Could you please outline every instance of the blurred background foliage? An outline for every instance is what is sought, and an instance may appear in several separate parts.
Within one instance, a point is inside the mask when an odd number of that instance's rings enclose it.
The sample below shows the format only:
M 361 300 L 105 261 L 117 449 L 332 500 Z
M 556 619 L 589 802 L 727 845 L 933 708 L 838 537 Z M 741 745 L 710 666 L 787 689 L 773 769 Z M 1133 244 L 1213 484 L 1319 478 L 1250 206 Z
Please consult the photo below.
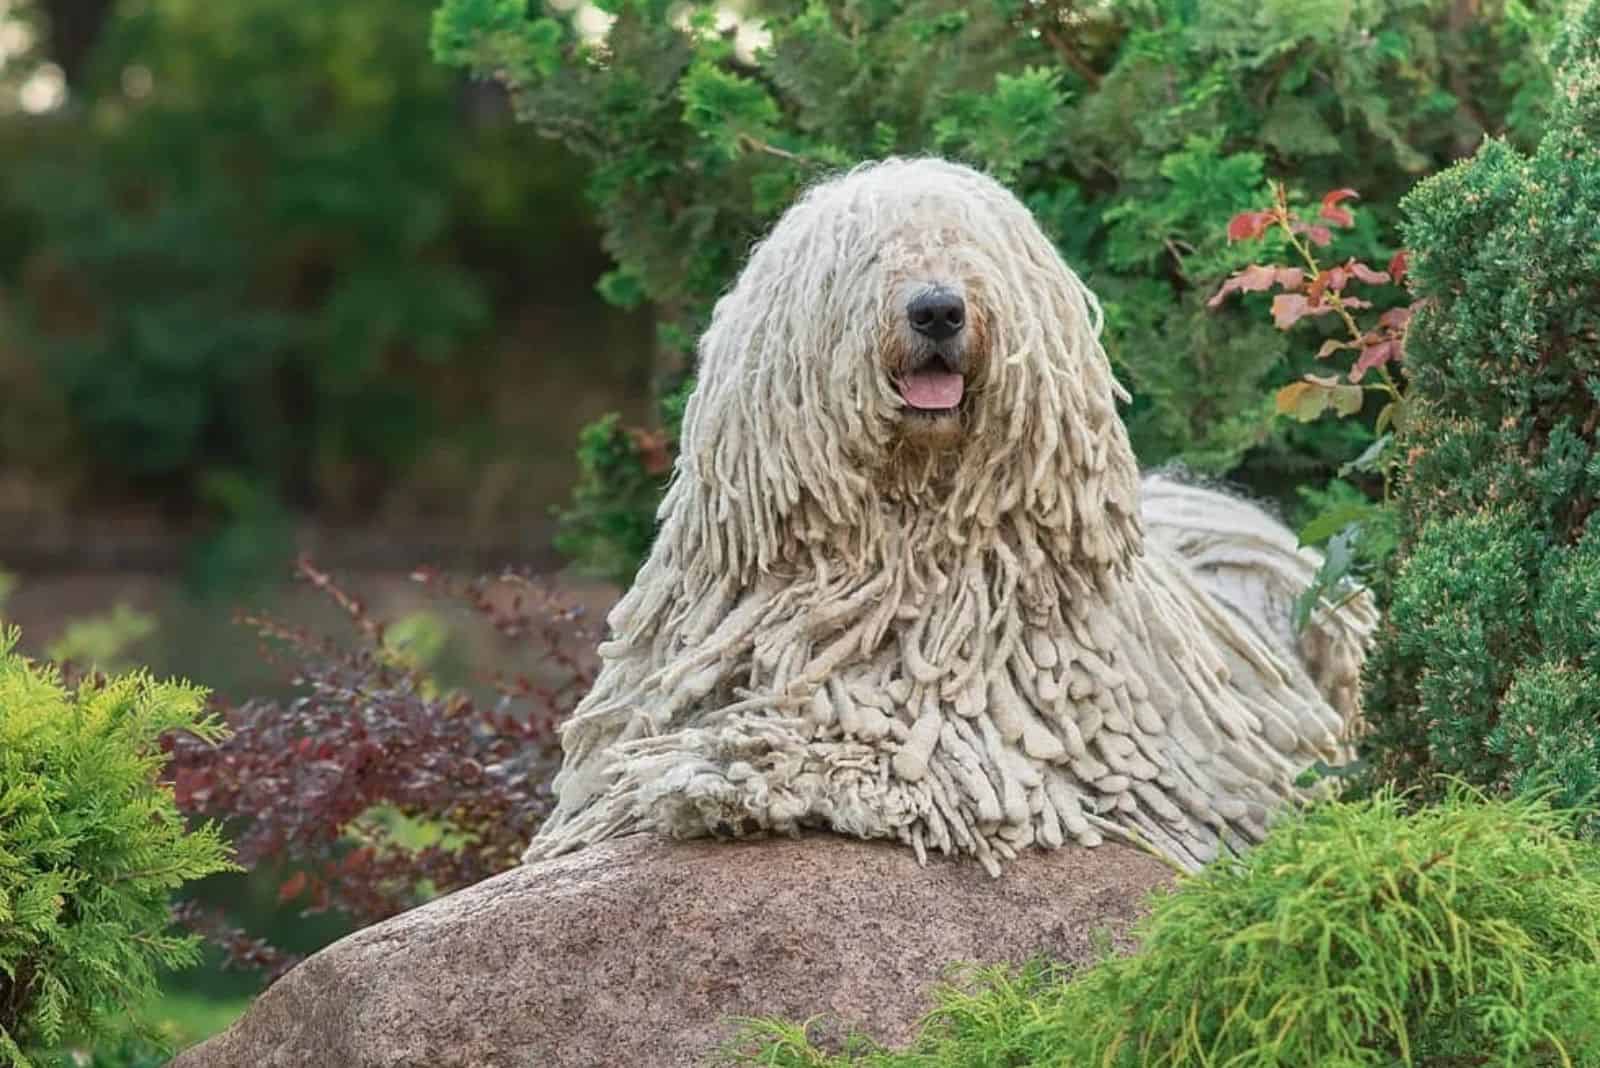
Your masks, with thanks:
M 11 113 L 0 117 L 0 343 L 0 508 L 145 513 L 207 532 L 191 563 L 202 588 L 226 587 L 283 554 L 288 527 L 307 514 L 329 524 L 406 520 L 511 524 L 539 518 L 571 477 L 570 443 L 581 421 L 641 391 L 641 319 L 609 312 L 592 291 L 605 262 L 581 199 L 581 169 L 564 150 L 511 123 L 500 91 L 467 84 L 429 58 L 427 0 L 325 4 L 296 0 L 103 2 L 2 3 L 6 61 Z

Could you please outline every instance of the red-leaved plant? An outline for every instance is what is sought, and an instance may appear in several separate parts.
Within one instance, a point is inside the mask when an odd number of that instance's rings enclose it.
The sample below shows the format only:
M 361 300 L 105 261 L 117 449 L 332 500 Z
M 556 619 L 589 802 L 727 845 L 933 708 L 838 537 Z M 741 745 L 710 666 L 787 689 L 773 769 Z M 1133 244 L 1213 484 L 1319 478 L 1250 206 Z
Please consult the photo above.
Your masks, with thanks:
M 427 569 L 412 575 L 425 589 L 465 604 L 512 642 L 527 671 L 490 680 L 498 698 L 483 704 L 465 692 L 441 690 L 425 669 L 386 639 L 387 626 L 330 576 L 302 559 L 296 575 L 333 600 L 355 628 L 354 648 L 268 618 L 245 617 L 269 643 L 263 650 L 275 662 L 289 662 L 302 695 L 287 703 L 257 699 L 221 709 L 231 734 L 218 745 L 181 733 L 166 739 L 177 802 L 189 814 L 225 820 L 236 832 L 237 859 L 248 867 L 285 863 L 296 872 L 279 888 L 282 900 L 304 900 L 308 912 L 335 909 L 365 925 L 397 914 L 432 896 L 470 885 L 513 866 L 551 806 L 549 783 L 561 759 L 555 729 L 592 682 L 594 635 L 578 609 L 520 572 L 460 584 Z M 223 948 L 231 963 L 262 967 L 273 977 L 294 961 L 204 909 L 187 907 L 178 919 Z
M 1354 189 L 1337 189 L 1323 196 L 1316 219 L 1307 221 L 1290 207 L 1284 185 L 1274 182 L 1274 203 L 1269 209 L 1239 213 L 1228 224 L 1229 241 L 1258 239 L 1278 229 L 1301 262 L 1294 265 L 1251 265 L 1233 274 L 1207 303 L 1215 308 L 1231 294 L 1280 290 L 1271 304 L 1275 324 L 1285 331 L 1304 319 L 1336 314 L 1343 323 L 1346 336 L 1329 338 L 1316 353 L 1321 360 L 1347 350 L 1356 354 L 1349 369 L 1329 375 L 1309 374 L 1277 391 L 1277 411 L 1308 422 L 1330 409 L 1345 417 L 1360 412 L 1368 390 L 1382 393 L 1388 401 L 1377 416 L 1376 431 L 1380 436 L 1404 417 L 1404 395 L 1389 366 L 1402 358 L 1405 331 L 1417 304 L 1383 309 L 1369 325 L 1362 325 L 1356 314 L 1373 310 L 1372 302 L 1350 293 L 1351 284 L 1385 285 L 1402 283 L 1406 268 L 1406 251 L 1397 252 L 1382 271 L 1354 258 L 1325 267 L 1315 251 L 1332 243 L 1332 227 L 1350 227 L 1355 219 L 1344 202 L 1359 196 Z M 1366 377 L 1376 370 L 1376 379 Z
M 1323 546 L 1323 560 L 1312 582 L 1295 603 L 1295 626 L 1304 626 L 1318 605 L 1333 608 L 1364 591 L 1372 574 L 1394 550 L 1392 518 L 1387 506 L 1395 462 L 1392 428 L 1403 426 L 1406 412 L 1404 391 L 1393 370 L 1402 362 L 1406 332 L 1420 301 L 1379 309 L 1352 291 L 1355 286 L 1400 286 L 1408 269 L 1405 249 L 1396 252 L 1382 271 L 1352 256 L 1331 264 L 1322 263 L 1317 251 L 1333 244 L 1333 229 L 1353 226 L 1354 216 L 1345 202 L 1359 197 L 1355 189 L 1339 188 L 1322 196 L 1315 219 L 1306 219 L 1291 208 L 1285 186 L 1273 183 L 1273 204 L 1265 210 L 1243 212 L 1231 218 L 1226 232 L 1230 241 L 1257 240 L 1277 231 L 1298 262 L 1287 265 L 1250 265 L 1232 274 L 1207 303 L 1218 307 L 1230 294 L 1277 291 L 1270 306 L 1275 324 L 1283 331 L 1304 320 L 1336 315 L 1343 327 L 1342 335 L 1325 339 L 1316 355 L 1322 361 L 1344 351 L 1355 354 L 1348 368 L 1329 374 L 1307 374 L 1277 391 L 1277 412 L 1308 423 L 1329 411 L 1346 418 L 1362 411 L 1368 392 L 1379 392 L 1385 401 L 1376 418 L 1376 438 L 1362 454 L 1339 468 L 1340 478 L 1353 472 L 1378 473 L 1384 482 L 1382 502 L 1332 494 L 1327 505 L 1298 531 L 1301 544 Z

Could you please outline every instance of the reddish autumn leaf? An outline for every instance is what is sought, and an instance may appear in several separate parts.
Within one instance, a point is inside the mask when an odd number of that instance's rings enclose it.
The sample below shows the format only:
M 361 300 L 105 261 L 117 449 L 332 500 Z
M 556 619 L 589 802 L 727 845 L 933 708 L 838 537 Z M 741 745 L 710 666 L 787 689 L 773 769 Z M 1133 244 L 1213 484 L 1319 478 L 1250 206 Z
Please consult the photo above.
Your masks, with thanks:
M 1308 314 L 1309 302 L 1303 294 L 1280 294 L 1273 299 L 1272 312 L 1275 324 L 1281 330 L 1286 330 L 1301 318 Z
M 1406 306 L 1388 309 L 1380 315 L 1379 325 L 1395 332 L 1401 332 L 1407 327 L 1415 309 L 1415 304 Z
M 280 903 L 286 903 L 296 898 L 305 890 L 308 880 L 307 875 L 303 870 L 295 873 L 281 884 L 278 891 L 278 899 Z
M 269 985 L 303 959 L 298 955 L 286 953 L 272 946 L 263 939 L 252 937 L 245 930 L 230 925 L 221 909 L 202 905 L 192 899 L 173 904 L 172 910 L 175 922 L 223 949 L 227 966 L 245 966 L 262 970 Z
M 1275 323 L 1279 329 L 1287 329 L 1302 318 L 1324 315 L 1334 310 L 1330 304 L 1314 304 L 1304 295 L 1293 293 L 1283 293 L 1273 299 L 1272 312 Z
M 1307 295 L 1313 305 L 1319 305 L 1323 300 L 1326 292 L 1341 294 L 1351 277 L 1351 273 L 1346 266 L 1335 266 L 1320 271 L 1307 288 Z M 1345 302 L 1348 307 L 1354 298 L 1347 298 Z
M 1287 290 L 1296 290 L 1303 284 L 1305 271 L 1297 268 L 1278 268 L 1256 265 L 1250 265 L 1231 276 L 1207 303 L 1207 307 L 1218 307 L 1232 292 L 1262 292 L 1276 285 Z
M 1273 212 L 1240 212 L 1230 220 L 1227 230 L 1227 235 L 1230 242 L 1234 241 L 1259 238 L 1273 219 Z
M 1319 247 L 1327 246 L 1331 241 L 1331 231 L 1325 226 L 1309 224 L 1302 222 L 1295 222 L 1291 227 L 1292 233 L 1304 233 L 1311 242 Z
M 629 431 L 632 439 L 640 454 L 641 464 L 648 475 L 661 475 L 670 470 L 672 465 L 672 459 L 669 440 L 664 432 L 635 428 Z
M 1358 280 L 1368 284 L 1387 284 L 1390 280 L 1390 276 L 1386 273 L 1377 271 L 1359 260 L 1352 259 L 1347 262 L 1346 267 L 1350 274 Z
M 1329 192 L 1323 197 L 1319 216 L 1339 226 L 1349 226 L 1353 224 L 1353 217 L 1349 210 L 1338 206 L 1343 200 L 1360 197 L 1354 189 L 1344 188 Z
M 1349 374 L 1351 382 L 1359 382 L 1368 370 L 1385 365 L 1399 355 L 1399 342 L 1392 340 L 1387 340 L 1364 347 Z
M 344 857 L 338 866 L 348 875 L 352 875 L 369 870 L 376 856 L 376 851 L 369 846 L 353 850 Z
M 1404 248 L 1395 253 L 1389 262 L 1387 272 L 1396 284 L 1400 284 L 1408 270 L 1408 253 Z
M 1270 286 L 1272 277 L 1272 269 L 1256 265 L 1250 265 L 1236 272 L 1226 280 L 1222 286 L 1207 302 L 1208 307 L 1218 307 L 1231 292 L 1255 292 L 1264 290 Z

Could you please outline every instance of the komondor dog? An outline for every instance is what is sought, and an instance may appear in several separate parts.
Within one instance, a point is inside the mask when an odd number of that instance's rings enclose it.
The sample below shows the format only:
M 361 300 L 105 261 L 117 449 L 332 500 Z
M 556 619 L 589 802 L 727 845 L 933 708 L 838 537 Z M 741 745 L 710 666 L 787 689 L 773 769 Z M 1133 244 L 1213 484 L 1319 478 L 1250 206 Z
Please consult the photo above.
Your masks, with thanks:
M 524 855 L 530 861 L 642 829 L 680 836 L 788 832 L 811 826 L 975 857 L 992 872 L 1026 846 L 1140 839 L 1188 869 L 1261 837 L 1272 809 L 1299 795 L 1293 779 L 1316 760 L 1345 760 L 1360 665 L 1373 620 L 1368 600 L 1325 609 L 1299 634 L 1290 608 L 1318 565 L 1283 526 L 1246 501 L 1158 476 L 1142 481 L 1115 405 L 1125 399 L 1099 343 L 1100 307 L 1018 200 L 995 181 L 963 166 L 926 159 L 872 163 L 810 189 L 759 244 L 701 340 L 698 384 L 687 405 L 679 457 L 651 555 L 612 614 L 599 679 L 564 727 L 557 809 Z

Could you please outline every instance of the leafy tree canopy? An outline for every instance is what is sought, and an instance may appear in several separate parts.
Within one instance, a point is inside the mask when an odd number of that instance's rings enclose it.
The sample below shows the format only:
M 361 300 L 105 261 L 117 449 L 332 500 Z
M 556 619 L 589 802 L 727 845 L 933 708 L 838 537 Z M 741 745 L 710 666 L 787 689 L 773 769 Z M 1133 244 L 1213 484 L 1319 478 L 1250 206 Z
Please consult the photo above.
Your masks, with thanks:
M 1547 5 L 1429 1 L 1121 0 L 1087 5 L 1066 0 L 758 0 L 737 14 L 711 3 L 606 0 L 610 29 L 596 36 L 570 17 L 516 0 L 444 0 L 434 20 L 434 49 L 441 59 L 510 85 L 523 118 L 589 158 L 589 188 L 616 265 L 599 286 L 620 307 L 648 301 L 657 312 L 664 369 L 690 373 L 693 340 L 748 248 L 806 182 L 866 157 L 935 152 L 971 162 L 1006 180 L 1029 203 L 1064 254 L 1108 304 L 1108 349 L 1137 396 L 1127 419 L 1144 463 L 1177 459 L 1203 471 L 1241 473 L 1268 490 L 1358 452 L 1363 431 L 1353 424 L 1286 430 L 1274 422 L 1267 389 L 1304 371 L 1275 328 L 1239 311 L 1208 313 L 1204 304 L 1218 278 L 1248 262 L 1249 249 L 1230 246 L 1217 221 L 1265 200 L 1268 179 L 1286 179 L 1295 198 L 1357 185 L 1368 207 L 1349 252 L 1380 263 L 1390 252 L 1377 237 L 1412 181 L 1473 149 L 1487 132 L 1531 143 L 1539 128 L 1549 80 L 1541 55 L 1557 16 Z M 584 440 L 589 479 L 569 517 L 569 542 L 580 559 L 625 579 L 647 544 L 648 504 L 629 488 L 645 456 L 623 474 L 615 455 L 630 448 L 613 430 L 603 458 L 598 434 Z

